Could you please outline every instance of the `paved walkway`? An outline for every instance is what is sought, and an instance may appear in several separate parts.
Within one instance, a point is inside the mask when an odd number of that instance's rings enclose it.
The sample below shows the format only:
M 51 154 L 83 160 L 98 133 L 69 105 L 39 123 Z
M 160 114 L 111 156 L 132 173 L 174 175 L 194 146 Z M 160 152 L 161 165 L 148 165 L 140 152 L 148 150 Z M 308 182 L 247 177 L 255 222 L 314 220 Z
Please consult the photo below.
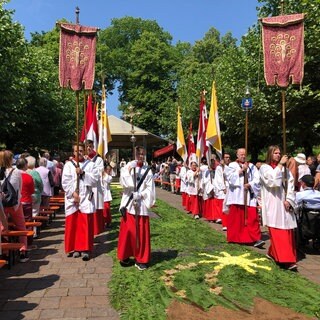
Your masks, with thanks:
M 99 235 L 95 240 L 95 251 L 93 259 L 87 262 L 82 261 L 81 258 L 67 258 L 64 252 L 63 242 L 64 230 L 64 213 L 60 212 L 49 227 L 41 231 L 39 239 L 33 241 L 39 247 L 30 253 L 30 261 L 25 263 L 16 263 L 11 270 L 4 268 L 0 269 L 0 319 L 7 320 L 30 319 L 34 320 L 55 319 L 102 319 L 115 320 L 120 318 L 117 312 L 111 307 L 108 297 L 108 288 L 107 283 L 111 276 L 113 263 L 112 258 L 106 255 L 115 245 L 116 240 L 106 233 Z
M 115 320 L 120 318 L 119 314 L 111 307 L 108 296 L 108 281 L 111 276 L 113 263 L 112 258 L 106 255 L 117 243 L 116 235 L 114 231 L 104 233 L 96 238 L 94 258 L 85 263 L 81 259 L 67 258 L 64 252 L 63 244 L 64 226 L 64 215 L 61 211 L 53 221 L 50 227 L 43 229 L 38 240 L 34 240 L 39 248 L 31 252 L 31 261 L 26 263 L 16 263 L 11 270 L 4 268 L 0 270 L 0 319 L 10 320 L 27 319 L 37 320 L 50 319 L 102 319 Z M 298 262 L 299 273 L 320 285 L 320 252 L 315 253 L 311 251 Z M 157 197 L 174 207 L 183 211 L 181 204 L 181 197 L 157 188 Z M 210 227 L 222 233 L 220 224 L 208 223 Z M 263 233 L 266 243 L 266 248 L 268 247 L 267 233 Z M 253 249 L 265 254 L 266 249 Z

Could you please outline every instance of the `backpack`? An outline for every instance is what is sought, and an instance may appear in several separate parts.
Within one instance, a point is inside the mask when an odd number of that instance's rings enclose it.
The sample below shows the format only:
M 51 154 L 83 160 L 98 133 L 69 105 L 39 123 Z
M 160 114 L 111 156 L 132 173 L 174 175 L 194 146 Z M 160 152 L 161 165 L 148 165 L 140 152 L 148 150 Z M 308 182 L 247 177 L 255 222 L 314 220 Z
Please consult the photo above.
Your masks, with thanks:
M 18 195 L 16 191 L 12 185 L 9 180 L 12 173 L 14 169 L 13 168 L 7 177 L 6 176 L 1 186 L 1 192 L 5 193 L 4 194 L 4 196 L 2 200 L 3 207 L 12 207 L 18 204 Z

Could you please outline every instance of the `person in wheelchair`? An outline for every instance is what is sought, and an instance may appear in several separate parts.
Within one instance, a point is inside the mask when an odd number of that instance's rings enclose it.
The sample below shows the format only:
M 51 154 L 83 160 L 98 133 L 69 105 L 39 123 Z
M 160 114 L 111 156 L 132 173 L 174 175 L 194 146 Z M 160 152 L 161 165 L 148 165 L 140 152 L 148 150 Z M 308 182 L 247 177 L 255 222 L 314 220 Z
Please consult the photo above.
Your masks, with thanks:
M 304 175 L 300 180 L 303 190 L 296 193 L 296 200 L 297 206 L 295 211 L 296 213 L 298 228 L 298 242 L 304 246 L 308 244 L 310 239 L 312 239 L 312 244 L 314 249 L 319 250 L 320 248 L 320 192 L 314 189 L 314 177 L 311 175 Z
M 303 208 L 314 209 L 319 209 L 320 211 L 320 191 L 314 189 L 314 185 L 315 181 L 313 176 L 311 175 L 303 175 L 300 180 L 301 186 L 303 190 L 296 193 L 296 202 L 298 206 L 298 208 L 305 207 Z

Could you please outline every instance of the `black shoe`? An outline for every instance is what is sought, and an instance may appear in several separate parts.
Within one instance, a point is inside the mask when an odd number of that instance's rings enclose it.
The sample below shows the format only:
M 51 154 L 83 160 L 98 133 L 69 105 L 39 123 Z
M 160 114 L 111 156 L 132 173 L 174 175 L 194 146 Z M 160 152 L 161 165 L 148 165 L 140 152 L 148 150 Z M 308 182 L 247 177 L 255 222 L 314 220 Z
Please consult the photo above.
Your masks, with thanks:
M 78 251 L 75 251 L 73 254 L 73 258 L 79 258 L 81 255 L 82 254 Z
M 133 264 L 132 263 L 132 262 L 130 258 L 126 258 L 128 259 L 120 260 L 120 265 L 123 267 L 127 267 Z
M 294 271 L 292 272 L 297 272 L 298 270 L 298 268 L 296 264 L 294 263 L 292 264 L 290 264 L 287 268 L 287 270 Z
M 266 241 L 261 240 L 257 240 L 259 241 L 255 242 L 253 246 L 258 248 L 262 248 L 264 246 L 265 242 Z
M 73 257 L 73 252 L 74 254 L 73 250 L 72 252 L 67 253 L 67 257 Z
M 138 270 L 143 271 L 148 269 L 148 268 L 147 264 L 139 263 L 135 263 L 135 266 Z
M 266 258 L 272 261 L 275 261 L 273 257 L 267 253 L 266 256 Z
M 20 261 L 21 263 L 25 263 L 25 262 L 29 261 L 29 256 L 28 258 L 27 251 L 26 253 L 22 254 L 24 253 L 20 254 Z
M 82 255 L 82 260 L 85 261 L 89 261 L 90 258 L 89 253 L 85 252 L 83 252 Z

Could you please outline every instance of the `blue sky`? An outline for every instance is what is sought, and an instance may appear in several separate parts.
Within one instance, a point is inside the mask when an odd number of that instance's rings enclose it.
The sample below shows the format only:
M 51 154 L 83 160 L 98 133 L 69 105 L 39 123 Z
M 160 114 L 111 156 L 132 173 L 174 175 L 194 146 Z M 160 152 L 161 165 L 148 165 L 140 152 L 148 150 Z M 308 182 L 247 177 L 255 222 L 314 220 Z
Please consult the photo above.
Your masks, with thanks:
M 120 18 L 126 16 L 139 17 L 143 19 L 156 20 L 161 27 L 172 35 L 174 44 L 178 41 L 184 41 L 192 43 L 203 38 L 206 32 L 212 27 L 216 28 L 222 36 L 229 31 L 238 41 L 247 32 L 249 27 L 257 23 L 257 13 L 256 8 L 259 4 L 257 0 L 12 0 L 4 8 L 15 10 L 14 19 L 24 26 L 26 39 L 30 39 L 30 32 L 51 31 L 57 21 L 63 18 L 75 23 L 75 7 L 80 7 L 80 23 L 89 26 L 94 26 L 104 29 L 111 25 L 111 18 Z M 122 115 L 117 109 L 119 103 L 116 93 L 108 99 L 108 114 L 118 116 Z

